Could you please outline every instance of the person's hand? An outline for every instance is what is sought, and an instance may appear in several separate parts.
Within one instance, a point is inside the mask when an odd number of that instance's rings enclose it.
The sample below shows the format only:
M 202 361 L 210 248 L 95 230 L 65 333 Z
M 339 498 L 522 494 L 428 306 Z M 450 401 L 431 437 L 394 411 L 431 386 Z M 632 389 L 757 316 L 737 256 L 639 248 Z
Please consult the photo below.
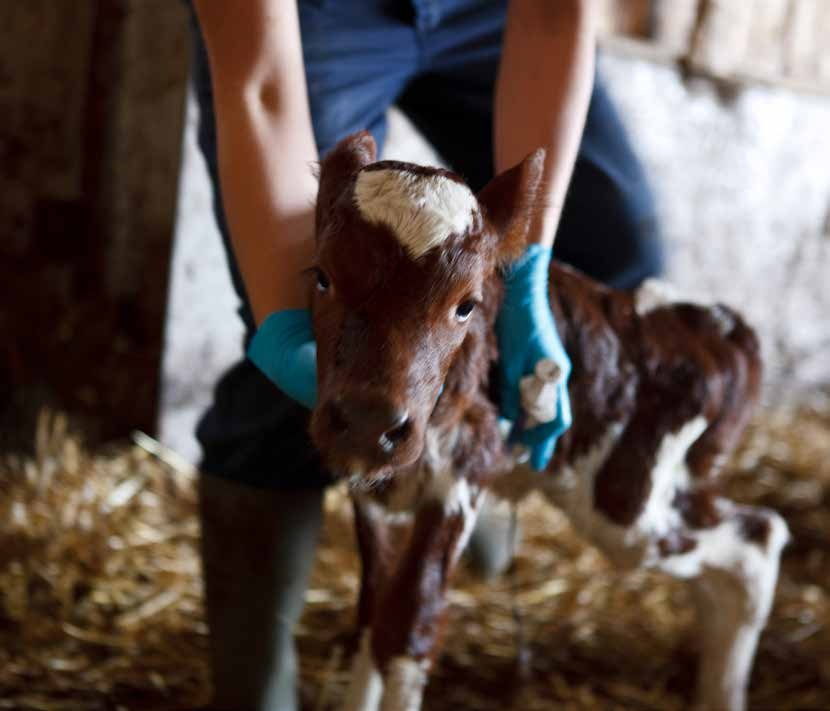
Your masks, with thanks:
M 532 244 L 520 258 L 505 271 L 505 297 L 496 325 L 500 357 L 500 373 L 501 415 L 513 423 L 512 441 L 518 441 L 530 448 L 530 463 L 537 470 L 545 469 L 553 453 L 557 438 L 571 426 L 572 418 L 567 386 L 567 379 L 571 370 L 571 364 L 559 338 L 549 304 L 547 289 L 551 249 L 537 244 Z M 537 371 L 539 361 L 552 361 L 560 370 L 559 379 L 555 387 L 556 399 L 555 416 L 540 424 L 528 420 L 528 412 L 521 410 L 520 380 Z
M 248 358 L 275 384 L 286 394 L 309 409 L 316 405 L 317 396 L 316 349 L 310 312 L 306 309 L 290 309 L 272 313 L 262 323 L 250 343 L 247 353 Z

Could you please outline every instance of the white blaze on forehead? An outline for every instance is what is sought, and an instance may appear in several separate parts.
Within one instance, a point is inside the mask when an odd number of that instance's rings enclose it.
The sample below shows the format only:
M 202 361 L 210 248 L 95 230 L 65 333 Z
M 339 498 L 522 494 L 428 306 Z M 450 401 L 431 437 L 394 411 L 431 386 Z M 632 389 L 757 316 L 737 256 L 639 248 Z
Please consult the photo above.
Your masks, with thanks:
M 472 226 L 478 206 L 475 196 L 467 186 L 443 175 L 422 175 L 398 169 L 364 170 L 358 174 L 355 189 L 355 201 L 363 218 L 373 224 L 383 224 L 390 229 L 412 258 L 416 259 L 442 243 L 449 235 L 463 233 Z

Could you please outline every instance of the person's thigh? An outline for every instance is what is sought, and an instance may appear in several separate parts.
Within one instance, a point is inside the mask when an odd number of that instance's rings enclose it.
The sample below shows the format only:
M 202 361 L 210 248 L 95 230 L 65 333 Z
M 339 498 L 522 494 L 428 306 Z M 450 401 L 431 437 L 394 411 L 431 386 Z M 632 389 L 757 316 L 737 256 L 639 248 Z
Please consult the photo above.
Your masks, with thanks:
M 418 69 L 420 49 L 412 24 L 407 0 L 306 0 L 299 3 L 304 58 L 310 110 L 319 154 L 322 158 L 339 140 L 356 131 L 370 130 L 381 152 L 386 135 L 386 112 Z
M 586 124 L 554 247 L 555 256 L 608 285 L 624 288 L 636 286 L 642 279 L 660 272 L 663 263 L 652 191 L 601 79 L 597 76 L 590 104 Z M 493 174 L 492 122 L 495 80 L 501 53 L 505 4 L 458 0 L 456 13 L 450 12 L 436 28 L 422 34 L 428 62 L 423 73 L 409 84 L 399 102 L 401 107 L 453 168 L 464 176 L 476 191 L 483 187 Z
M 454 170 L 461 174 L 475 191 L 481 189 L 493 175 L 492 123 L 494 82 L 500 58 L 505 11 L 503 2 L 484 2 L 480 0 L 457 0 L 440 4 L 444 15 L 436 19 L 438 25 L 418 31 L 424 51 L 424 62 L 420 74 L 408 84 L 398 103 L 400 107 Z
M 599 280 L 615 288 L 634 288 L 647 278 L 659 275 L 663 270 L 664 260 L 654 197 L 641 164 L 636 156 L 611 99 L 601 80 L 596 79 L 579 153 L 561 218 L 554 251 L 557 257 Z
M 414 68 L 416 44 L 410 28 L 407 44 L 407 23 L 395 16 L 393 3 L 378 2 L 348 4 L 351 10 L 327 0 L 306 0 L 299 3 L 301 29 L 313 126 L 319 153 L 324 156 L 342 137 L 359 130 L 371 129 L 380 145 L 385 137 L 385 111 L 395 99 Z M 331 477 L 323 470 L 307 432 L 308 412 L 272 384 L 244 357 L 224 374 L 214 390 L 214 400 L 200 421 L 196 432 L 204 454 L 199 468 L 208 473 L 260 487 L 294 488 L 324 485 Z M 239 312 L 245 326 L 245 348 L 256 329 L 243 284 L 232 250 L 222 204 L 218 172 L 215 118 L 210 73 L 203 40 L 194 20 L 193 87 L 200 111 L 198 139 L 214 190 L 214 209 L 233 284 L 240 301 Z

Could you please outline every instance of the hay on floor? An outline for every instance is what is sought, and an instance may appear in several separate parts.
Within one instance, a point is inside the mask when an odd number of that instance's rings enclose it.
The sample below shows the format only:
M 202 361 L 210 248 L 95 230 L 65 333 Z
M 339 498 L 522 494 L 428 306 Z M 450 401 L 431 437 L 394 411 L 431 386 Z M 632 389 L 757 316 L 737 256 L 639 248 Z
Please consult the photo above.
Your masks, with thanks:
M 202 617 L 193 472 L 155 447 L 151 440 L 102 452 L 89 453 L 68 432 L 65 418 L 44 414 L 41 419 L 34 458 L 8 457 L 0 465 L 0 709 L 170 709 L 194 707 L 207 702 L 206 630 Z M 685 586 L 659 574 L 617 572 L 573 533 L 563 515 L 533 497 L 519 508 L 525 539 L 511 573 L 491 584 L 478 583 L 463 569 L 451 594 L 451 618 L 444 651 L 427 691 L 426 709 L 687 709 L 692 692 L 694 655 L 691 609 Z M 753 425 L 725 478 L 727 492 L 738 500 L 774 507 L 786 517 L 795 540 L 787 550 L 771 622 L 762 639 L 749 697 L 752 709 L 828 709 L 830 700 L 830 415 L 803 408 L 763 414 Z M 358 575 L 349 508 L 344 490 L 335 487 L 327 495 L 327 524 L 298 636 L 302 662 L 301 694 L 306 709 L 334 709 L 347 683 Z

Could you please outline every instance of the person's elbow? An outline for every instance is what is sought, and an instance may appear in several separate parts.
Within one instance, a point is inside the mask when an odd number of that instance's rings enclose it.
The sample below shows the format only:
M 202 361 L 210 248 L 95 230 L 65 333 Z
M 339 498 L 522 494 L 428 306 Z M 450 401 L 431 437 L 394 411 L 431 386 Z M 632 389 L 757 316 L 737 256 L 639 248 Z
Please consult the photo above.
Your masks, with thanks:
M 286 84 L 292 84 L 291 73 L 303 72 L 300 45 L 295 18 L 296 9 L 289 8 L 285 0 L 248 0 L 233 13 L 229 13 L 228 6 L 208 0 L 194 0 L 209 56 L 213 88 L 217 102 L 270 113 L 279 113 L 288 101 Z M 288 51 L 286 47 L 299 48 L 296 52 Z

